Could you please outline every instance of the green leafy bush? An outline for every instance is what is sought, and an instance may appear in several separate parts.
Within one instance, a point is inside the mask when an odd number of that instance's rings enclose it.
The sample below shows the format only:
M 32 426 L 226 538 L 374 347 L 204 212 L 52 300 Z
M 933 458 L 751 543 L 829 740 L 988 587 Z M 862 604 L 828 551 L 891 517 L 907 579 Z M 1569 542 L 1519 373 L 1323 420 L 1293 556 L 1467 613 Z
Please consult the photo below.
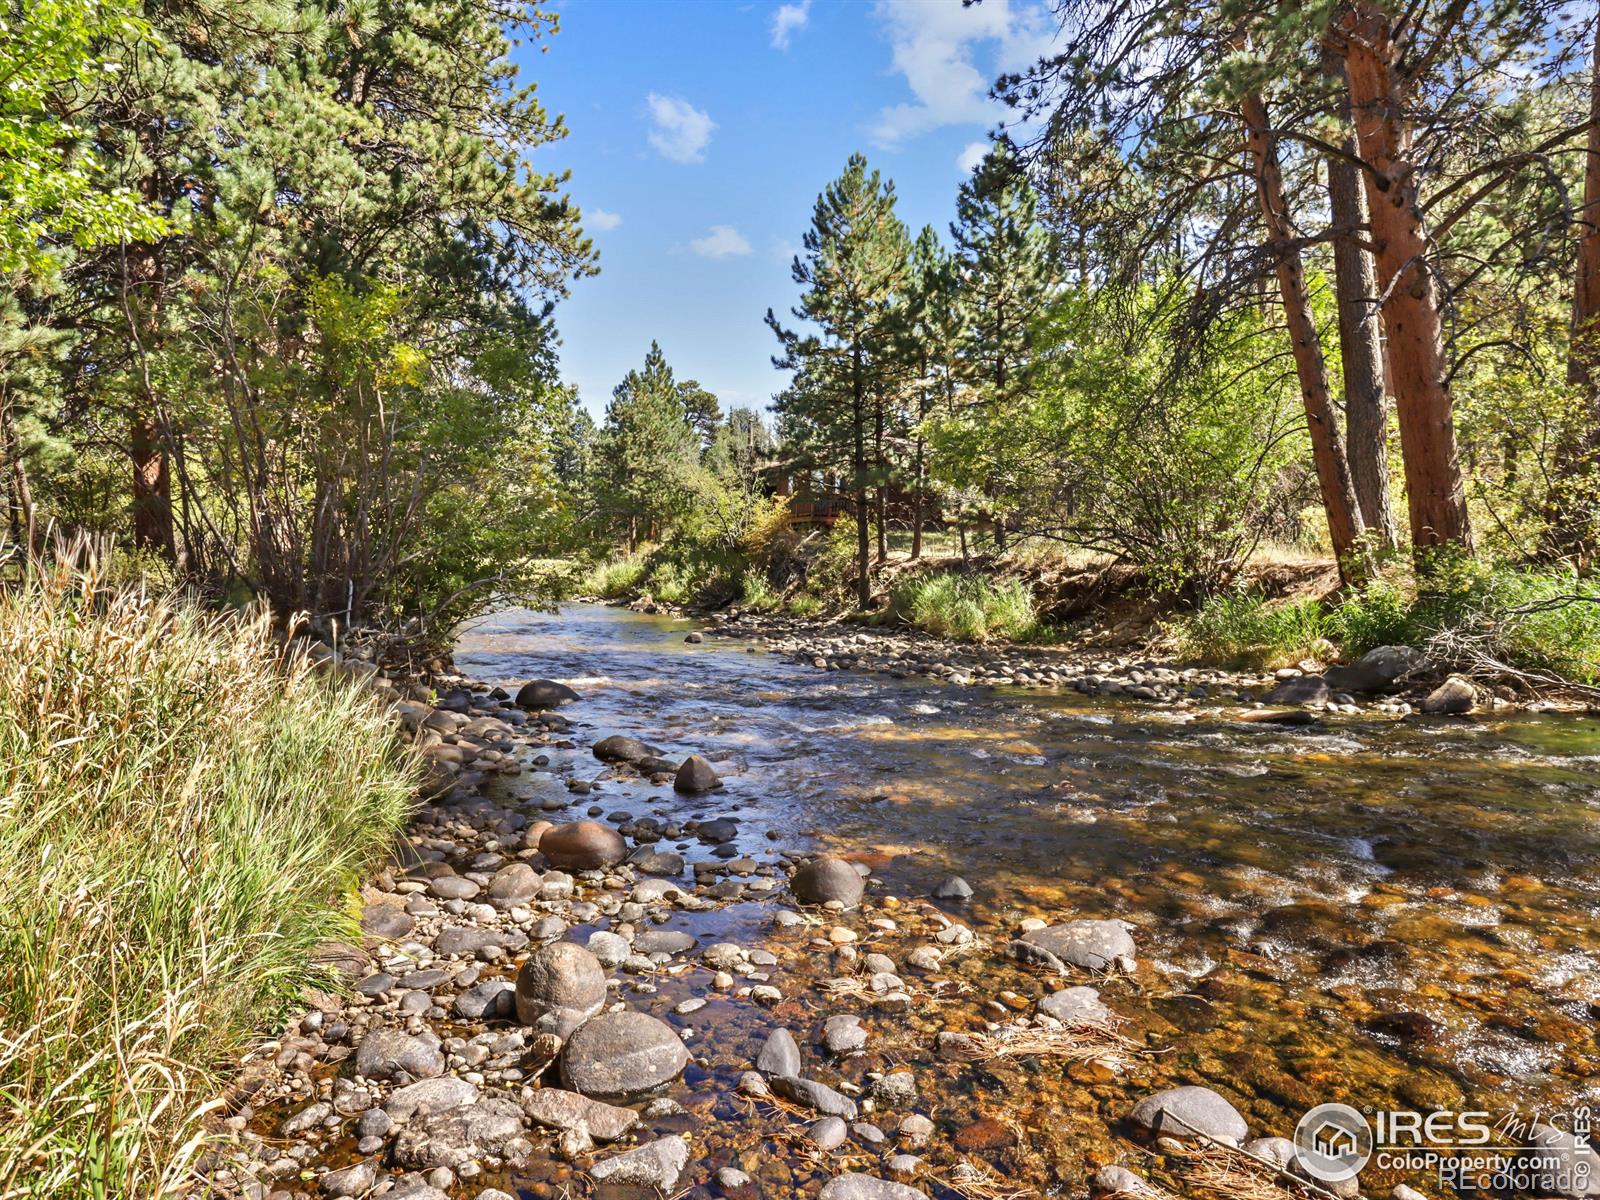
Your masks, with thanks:
M 381 702 L 364 689 L 284 657 L 267 621 L 214 615 L 63 571 L 0 594 L 0 983 L 0 1191 L 9 1196 L 106 1198 L 169 1195 L 182 1189 L 201 1140 L 203 1107 L 218 1091 L 217 1065 L 236 1061 L 246 1042 L 309 985 L 331 983 L 311 962 L 312 950 L 325 941 L 357 937 L 352 911 L 356 881 L 387 851 L 407 812 L 418 774 Z

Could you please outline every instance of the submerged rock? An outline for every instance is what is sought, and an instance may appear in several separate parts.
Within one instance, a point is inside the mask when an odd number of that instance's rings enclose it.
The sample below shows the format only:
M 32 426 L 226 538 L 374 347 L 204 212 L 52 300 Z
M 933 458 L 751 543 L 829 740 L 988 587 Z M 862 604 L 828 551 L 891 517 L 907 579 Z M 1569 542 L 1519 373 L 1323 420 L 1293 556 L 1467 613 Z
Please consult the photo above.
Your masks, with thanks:
M 1039 1011 L 1068 1025 L 1090 1025 L 1109 1026 L 1114 1020 L 1114 1014 L 1101 1000 L 1097 990 L 1087 986 L 1078 986 L 1060 990 L 1042 999 L 1039 1003 Z

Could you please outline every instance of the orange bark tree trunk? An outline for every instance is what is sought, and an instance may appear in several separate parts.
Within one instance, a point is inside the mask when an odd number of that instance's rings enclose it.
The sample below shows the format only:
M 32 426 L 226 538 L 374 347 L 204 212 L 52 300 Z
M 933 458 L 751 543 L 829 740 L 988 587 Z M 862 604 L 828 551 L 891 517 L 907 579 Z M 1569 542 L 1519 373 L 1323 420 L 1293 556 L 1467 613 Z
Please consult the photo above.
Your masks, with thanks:
M 1329 531 L 1341 578 L 1347 582 L 1370 574 L 1369 549 L 1364 543 L 1364 523 L 1332 405 L 1327 368 L 1306 285 L 1301 256 L 1293 241 L 1276 142 L 1270 130 L 1265 103 L 1257 93 L 1244 96 L 1241 106 L 1269 248 L 1273 251 L 1278 282 L 1312 444 L 1314 462 Z
M 1337 30 L 1348 82 L 1357 142 L 1363 163 L 1372 236 L 1375 246 L 1384 326 L 1404 464 L 1412 544 L 1417 551 L 1453 543 L 1470 549 L 1471 536 L 1456 446 L 1438 287 L 1427 258 L 1428 246 L 1419 194 L 1419 169 L 1412 155 L 1411 130 L 1405 116 L 1408 88 L 1391 35 L 1390 16 L 1370 0 L 1357 0 L 1341 18 Z

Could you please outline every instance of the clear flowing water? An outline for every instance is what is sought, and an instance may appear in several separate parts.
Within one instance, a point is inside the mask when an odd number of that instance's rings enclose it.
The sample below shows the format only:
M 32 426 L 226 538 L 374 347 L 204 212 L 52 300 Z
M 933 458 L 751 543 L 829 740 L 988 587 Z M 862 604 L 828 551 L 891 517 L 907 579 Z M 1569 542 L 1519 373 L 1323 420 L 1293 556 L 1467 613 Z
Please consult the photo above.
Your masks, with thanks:
M 467 632 L 455 656 L 463 674 L 499 684 L 545 675 L 575 685 L 585 700 L 565 710 L 590 741 L 613 732 L 636 734 L 678 755 L 695 750 L 715 760 L 728 788 L 701 802 L 645 785 L 607 781 L 597 800 L 608 810 L 740 817 L 744 850 L 770 859 L 778 850 L 825 846 L 865 859 L 892 894 L 921 898 L 946 874 L 962 874 L 979 892 L 961 916 L 996 944 L 967 963 L 967 1003 L 901 1018 L 905 1055 L 923 1055 L 936 1029 L 977 1026 L 984 998 L 1018 981 L 998 965 L 1005 938 L 1021 918 L 1123 917 L 1137 926 L 1140 970 L 1101 989 L 1138 1036 L 1163 1049 L 1125 1079 L 1035 1062 L 983 1072 L 928 1066 L 946 1085 L 934 1114 L 952 1126 L 995 1112 L 1024 1138 L 993 1165 L 1048 1190 L 1081 1190 L 1081 1168 L 1121 1157 L 1113 1128 L 1139 1094 L 1175 1082 L 1207 1083 L 1227 1092 L 1261 1132 L 1287 1134 L 1306 1107 L 1331 1099 L 1376 1108 L 1544 1110 L 1600 1100 L 1600 877 L 1600 727 L 1592 719 L 1507 716 L 1455 721 L 1353 717 L 1298 730 L 1241 722 L 1233 709 L 1172 710 L 1049 693 L 982 689 L 798 666 L 729 638 L 685 645 L 690 622 L 578 604 L 555 613 L 503 612 Z M 708 1110 L 739 1116 L 711 1095 L 743 1069 L 768 1014 L 716 1002 L 698 1019 Z M 771 938 L 761 905 L 737 905 L 714 918 L 725 930 Z M 705 1143 L 718 1161 L 746 1161 L 755 1142 L 730 1131 Z M 564 793 L 555 775 L 535 773 L 511 784 L 529 799 Z M 583 747 L 568 753 L 578 775 L 601 773 Z

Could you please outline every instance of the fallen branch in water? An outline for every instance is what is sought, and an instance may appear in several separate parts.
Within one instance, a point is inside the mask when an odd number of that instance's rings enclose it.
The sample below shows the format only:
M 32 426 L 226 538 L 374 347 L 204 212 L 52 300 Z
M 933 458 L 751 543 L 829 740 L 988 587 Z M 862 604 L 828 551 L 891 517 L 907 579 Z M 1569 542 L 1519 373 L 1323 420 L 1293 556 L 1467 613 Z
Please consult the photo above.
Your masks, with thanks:
M 967 1200 L 1037 1200 L 1039 1193 L 1033 1190 L 1013 1185 L 978 1163 L 964 1160 L 943 1175 L 934 1177 L 945 1186 Z

